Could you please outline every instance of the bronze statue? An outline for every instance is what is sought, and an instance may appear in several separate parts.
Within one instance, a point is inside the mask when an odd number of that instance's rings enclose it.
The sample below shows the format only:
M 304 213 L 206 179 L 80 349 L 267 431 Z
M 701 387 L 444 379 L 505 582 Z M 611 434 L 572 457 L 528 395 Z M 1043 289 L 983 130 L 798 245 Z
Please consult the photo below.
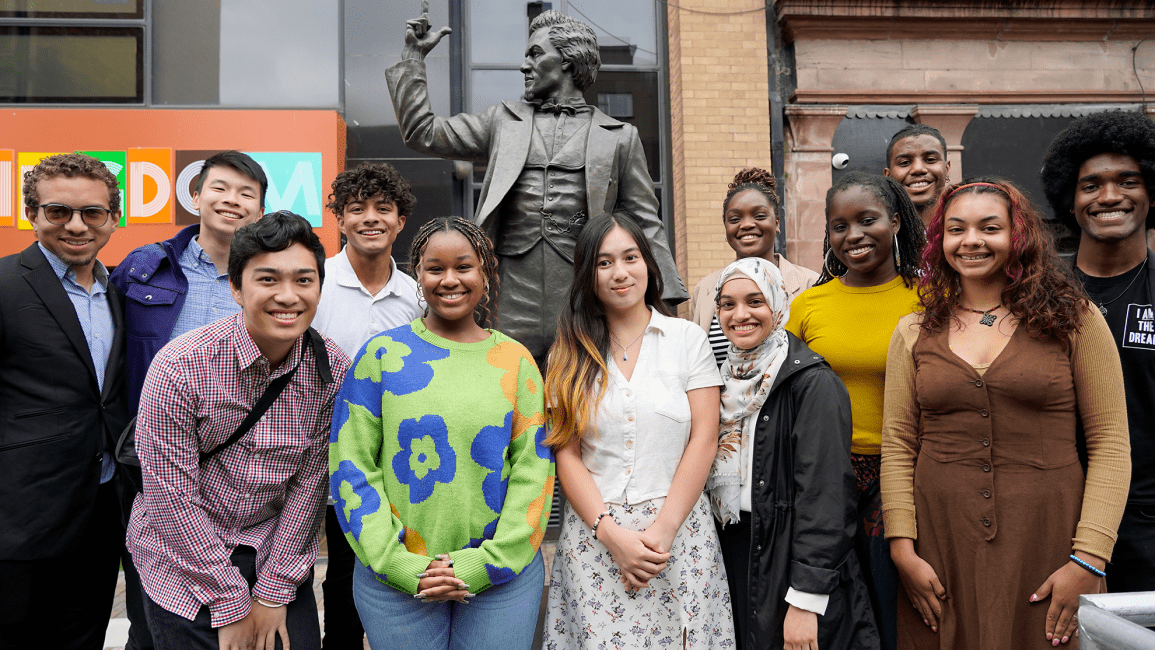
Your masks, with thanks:
M 591 214 L 626 212 L 635 218 L 649 239 L 663 275 L 666 300 L 674 305 L 689 298 L 669 248 L 642 146 L 635 127 L 612 118 L 585 102 L 582 93 L 593 84 L 601 63 L 596 37 L 590 26 L 554 11 L 546 11 L 532 21 L 522 72 L 525 76 L 524 101 L 504 101 L 475 115 L 462 113 L 445 119 L 434 115 L 429 102 L 424 58 L 451 29 L 430 30 L 427 16 L 408 21 L 402 61 L 385 72 L 404 142 L 413 150 L 440 157 L 488 163 L 474 220 L 492 235 L 500 260 L 500 290 L 497 327 L 526 346 L 541 364 L 554 339 L 557 318 L 572 277 L 573 253 L 577 235 Z

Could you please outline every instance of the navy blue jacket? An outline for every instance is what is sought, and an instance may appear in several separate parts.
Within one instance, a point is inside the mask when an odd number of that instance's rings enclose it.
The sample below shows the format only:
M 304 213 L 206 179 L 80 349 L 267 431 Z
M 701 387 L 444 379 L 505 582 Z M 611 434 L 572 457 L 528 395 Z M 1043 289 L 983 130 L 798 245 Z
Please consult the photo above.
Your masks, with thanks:
M 147 370 L 158 351 L 169 342 L 173 329 L 182 309 L 188 290 L 188 282 L 178 261 L 192 239 L 199 234 L 200 224 L 194 224 L 183 229 L 172 239 L 134 249 L 115 269 L 109 279 L 126 297 L 126 342 L 128 390 L 130 417 L 136 415 Z

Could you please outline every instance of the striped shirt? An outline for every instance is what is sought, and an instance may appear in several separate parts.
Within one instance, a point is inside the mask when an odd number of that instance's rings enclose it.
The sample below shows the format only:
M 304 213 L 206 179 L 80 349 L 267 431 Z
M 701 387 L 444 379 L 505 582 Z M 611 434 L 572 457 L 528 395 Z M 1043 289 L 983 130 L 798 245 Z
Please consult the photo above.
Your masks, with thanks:
M 103 394 L 103 384 L 115 334 L 115 329 L 111 311 L 107 298 L 108 271 L 100 261 L 95 261 L 93 269 L 94 281 L 90 292 L 77 282 L 75 270 L 38 242 L 39 247 L 60 281 L 74 308 L 85 337 L 95 372 L 99 390 Z M 115 471 L 115 463 L 110 449 L 105 449 L 102 458 L 100 483 L 105 483 L 111 479 Z
M 708 334 L 708 341 L 715 359 L 719 367 L 727 359 L 730 343 L 721 328 L 717 315 L 714 314 Z
M 220 274 L 209 256 L 194 237 L 189 242 L 179 260 L 179 264 L 188 284 L 183 305 L 170 335 L 170 341 L 192 330 L 237 313 L 242 309 L 233 298 L 227 273 Z
M 242 313 L 205 326 L 162 348 L 150 366 L 143 389 L 136 429 L 136 442 L 145 488 L 134 504 L 127 539 L 145 591 L 163 609 L 192 620 L 202 606 L 208 606 L 214 628 L 243 619 L 249 612 L 252 595 L 277 603 L 291 602 L 298 586 L 306 579 L 317 555 L 317 535 L 327 491 L 327 448 L 335 394 L 350 365 L 348 358 L 333 341 L 326 341 L 334 383 L 325 384 L 319 379 L 314 356 L 300 337 L 280 367 L 271 369 L 244 326 Z M 282 394 L 246 436 L 200 466 L 198 455 L 225 443 L 254 405 L 271 381 L 300 364 L 299 369 Z M 257 579 L 252 591 L 230 560 L 231 552 L 240 544 L 256 548 Z

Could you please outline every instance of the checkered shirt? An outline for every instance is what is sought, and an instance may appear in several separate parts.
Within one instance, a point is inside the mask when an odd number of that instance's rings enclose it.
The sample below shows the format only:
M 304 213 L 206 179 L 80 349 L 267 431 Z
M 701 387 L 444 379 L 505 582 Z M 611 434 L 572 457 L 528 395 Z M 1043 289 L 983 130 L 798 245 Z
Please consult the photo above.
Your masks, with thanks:
M 134 504 L 126 540 L 148 597 L 168 611 L 193 620 L 201 606 L 208 606 L 214 628 L 245 618 L 254 595 L 276 603 L 290 603 L 317 557 L 317 535 L 327 491 L 327 448 L 335 395 L 351 363 L 338 345 L 325 338 L 334 382 L 326 385 L 318 377 L 314 356 L 302 336 L 278 369 L 269 368 L 238 314 L 200 328 L 162 348 L 151 365 L 144 383 L 135 433 L 145 488 Z M 273 379 L 300 364 L 300 368 L 279 398 L 247 434 L 201 466 L 198 455 L 220 446 L 236 429 Z M 257 579 L 253 590 L 230 561 L 231 552 L 241 544 L 257 549 Z

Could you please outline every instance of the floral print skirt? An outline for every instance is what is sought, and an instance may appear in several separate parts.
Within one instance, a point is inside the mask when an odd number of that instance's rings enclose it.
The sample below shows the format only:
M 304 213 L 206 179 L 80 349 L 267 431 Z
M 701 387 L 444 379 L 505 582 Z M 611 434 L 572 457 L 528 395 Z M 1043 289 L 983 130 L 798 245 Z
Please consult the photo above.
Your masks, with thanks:
M 562 529 L 552 567 L 543 644 L 544 650 L 651 648 L 683 648 L 683 634 L 686 648 L 735 648 L 729 589 L 715 527 L 706 496 L 701 496 L 674 539 L 666 569 L 639 592 L 628 592 L 620 580 L 621 573 L 604 544 L 594 539 L 590 530 L 567 502 L 563 512 Z M 665 497 L 634 504 L 608 506 L 611 516 L 624 528 L 642 532 L 655 521 Z

